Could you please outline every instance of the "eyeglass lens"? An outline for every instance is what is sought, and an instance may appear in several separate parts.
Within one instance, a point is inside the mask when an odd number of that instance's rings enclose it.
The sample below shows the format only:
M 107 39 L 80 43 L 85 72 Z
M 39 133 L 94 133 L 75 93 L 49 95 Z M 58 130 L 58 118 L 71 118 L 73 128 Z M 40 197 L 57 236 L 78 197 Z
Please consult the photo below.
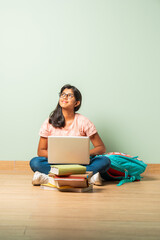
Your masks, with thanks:
M 73 97 L 75 95 L 68 93 L 70 94 L 62 93 L 61 92 L 60 97 L 65 98 L 65 97 L 69 98 L 69 99 Z

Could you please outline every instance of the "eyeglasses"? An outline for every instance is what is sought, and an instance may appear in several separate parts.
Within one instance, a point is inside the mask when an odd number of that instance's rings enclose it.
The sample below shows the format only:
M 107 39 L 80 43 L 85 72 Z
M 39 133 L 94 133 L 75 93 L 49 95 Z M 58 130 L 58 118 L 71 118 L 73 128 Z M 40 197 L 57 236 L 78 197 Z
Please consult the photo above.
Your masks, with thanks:
M 68 94 L 64 93 L 61 93 L 59 94 L 60 98 L 64 98 L 67 97 L 69 99 L 73 98 L 75 96 L 73 94 L 69 93 Z

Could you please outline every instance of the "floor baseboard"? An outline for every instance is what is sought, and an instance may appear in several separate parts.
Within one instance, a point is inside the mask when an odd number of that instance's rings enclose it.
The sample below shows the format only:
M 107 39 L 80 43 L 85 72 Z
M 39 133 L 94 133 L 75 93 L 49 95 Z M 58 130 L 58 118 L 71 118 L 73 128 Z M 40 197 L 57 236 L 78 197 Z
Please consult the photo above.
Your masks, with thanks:
M 20 170 L 31 171 L 29 163 L 29 161 L 0 161 L 0 170 Z
M 0 161 L 0 170 L 18 170 L 16 171 L 20 170 L 23 171 L 21 170 L 28 171 L 33 171 L 30 168 L 29 161 Z M 146 169 L 145 173 L 160 173 L 160 164 L 148 164 Z

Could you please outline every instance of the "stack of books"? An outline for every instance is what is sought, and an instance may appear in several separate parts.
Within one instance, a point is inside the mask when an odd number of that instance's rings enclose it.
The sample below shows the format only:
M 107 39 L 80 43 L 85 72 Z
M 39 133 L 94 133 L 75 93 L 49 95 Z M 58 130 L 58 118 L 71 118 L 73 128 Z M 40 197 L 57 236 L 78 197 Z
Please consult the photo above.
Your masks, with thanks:
M 51 190 L 67 191 L 74 192 L 87 192 L 92 190 L 93 189 L 93 185 L 89 183 L 89 181 L 92 175 L 92 172 L 87 172 L 85 167 L 81 165 L 77 165 L 75 164 L 73 165 L 51 165 L 51 169 L 49 175 L 50 178 L 49 183 L 41 185 L 41 188 Z

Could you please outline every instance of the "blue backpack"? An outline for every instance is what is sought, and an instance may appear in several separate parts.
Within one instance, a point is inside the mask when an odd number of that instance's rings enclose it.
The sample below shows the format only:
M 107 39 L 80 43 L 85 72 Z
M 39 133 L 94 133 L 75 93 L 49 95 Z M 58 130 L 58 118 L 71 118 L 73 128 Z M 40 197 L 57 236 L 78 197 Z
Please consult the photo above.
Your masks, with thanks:
M 107 176 L 108 180 L 120 180 L 119 184 L 116 186 L 120 186 L 123 184 L 127 182 L 140 181 L 142 177 L 139 175 L 144 172 L 147 166 L 147 164 L 146 164 L 136 156 L 137 157 L 133 157 L 129 155 L 123 153 L 115 152 L 111 152 L 104 155 L 110 159 L 111 163 L 111 166 L 107 172 Z

